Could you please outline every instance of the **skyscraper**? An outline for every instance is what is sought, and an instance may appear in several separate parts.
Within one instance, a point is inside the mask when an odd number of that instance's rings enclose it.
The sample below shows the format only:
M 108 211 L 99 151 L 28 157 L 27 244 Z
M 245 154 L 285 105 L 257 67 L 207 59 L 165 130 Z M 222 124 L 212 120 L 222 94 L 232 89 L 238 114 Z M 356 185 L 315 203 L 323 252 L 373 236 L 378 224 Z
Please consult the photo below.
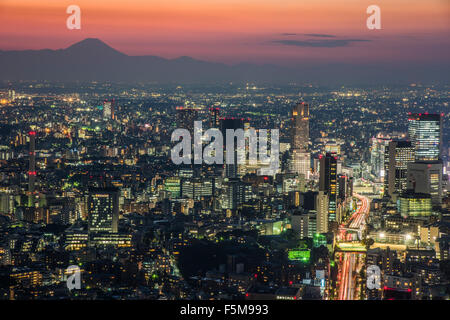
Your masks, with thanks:
M 296 149 L 302 151 L 307 151 L 309 143 L 309 106 L 306 102 L 301 102 L 296 105 L 292 110 L 292 119 L 293 123 L 292 128 L 292 137 L 291 135 L 292 143 L 292 149 Z
M 306 151 L 302 151 L 298 149 L 293 149 L 291 155 L 291 172 L 294 173 L 298 174 L 300 179 L 309 179 L 311 164 L 310 166 L 311 160 L 310 153 Z
M 219 117 L 220 113 L 220 109 L 217 107 L 212 107 L 210 108 L 209 109 L 209 128 L 220 128 L 220 119 Z
M 387 135 L 379 134 L 371 139 L 372 145 L 371 143 L 370 158 L 371 170 L 374 175 L 378 178 L 383 179 L 385 175 L 384 160 L 386 150 L 392 138 Z
M 328 215 L 329 209 L 329 199 L 328 194 L 324 191 L 319 191 L 319 193 L 316 199 L 317 202 L 316 207 L 317 211 L 316 222 L 317 226 L 316 226 L 318 234 L 319 233 L 327 233 L 328 231 L 329 213 Z
M 244 129 L 244 119 L 231 117 L 232 118 L 224 118 L 220 119 L 220 127 L 224 140 L 224 148 L 227 144 L 226 131 L 228 129 L 236 130 L 239 129 Z M 237 159 L 238 155 L 237 148 L 237 140 L 234 143 L 234 164 L 229 164 L 225 163 L 225 176 L 229 178 L 236 178 L 238 175 L 238 168 Z M 224 150 L 224 159 L 226 159 L 226 150 Z
M 119 204 L 119 189 L 112 187 L 106 188 L 89 188 L 88 203 L 89 231 L 90 234 L 101 233 L 118 233 Z
M 409 137 L 415 150 L 415 159 L 418 161 L 435 161 L 439 160 L 441 156 L 442 134 L 442 118 L 440 114 L 416 113 L 410 113 L 408 119 L 408 131 Z
M 29 179 L 29 184 L 28 189 L 31 194 L 35 191 L 36 168 L 35 167 L 35 142 L 36 132 L 34 131 L 29 131 L 29 136 L 30 140 L 29 147 L 29 169 L 28 173 Z
M 320 168 L 319 187 L 319 191 L 322 191 L 328 195 L 328 217 L 329 221 L 336 221 L 336 208 L 337 186 L 337 157 L 332 154 L 328 153 L 324 156 L 322 155 L 318 158 L 320 158 Z
M 418 218 L 419 217 L 428 217 L 432 215 L 432 202 L 430 194 L 416 193 L 410 190 L 400 194 L 397 204 L 398 210 L 401 216 L 405 218 L 412 217 Z
M 387 156 L 387 163 L 386 168 L 387 170 L 385 178 L 385 186 L 387 186 L 387 194 L 392 197 L 394 194 L 398 194 L 402 192 L 407 190 L 407 172 L 408 164 L 414 162 L 415 155 L 414 148 L 411 142 L 407 141 L 400 141 L 394 140 L 389 143 L 388 149 L 386 154 Z M 385 193 L 386 195 L 386 188 Z
M 111 101 L 105 100 L 103 104 L 103 118 L 106 120 L 115 119 L 115 115 L 114 104 L 115 100 L 113 98 Z
M 308 104 L 301 102 L 296 105 L 292 110 L 291 147 L 291 172 L 299 175 L 303 175 L 305 179 L 309 179 L 310 167 L 310 154 L 308 149 L 309 141 L 309 108 Z
M 407 189 L 412 190 L 417 193 L 421 193 L 430 195 L 432 200 L 433 205 L 440 205 L 442 202 L 442 197 L 443 193 L 442 186 L 442 180 L 443 166 L 442 162 L 436 161 L 434 162 L 420 162 L 408 163 L 407 170 Z

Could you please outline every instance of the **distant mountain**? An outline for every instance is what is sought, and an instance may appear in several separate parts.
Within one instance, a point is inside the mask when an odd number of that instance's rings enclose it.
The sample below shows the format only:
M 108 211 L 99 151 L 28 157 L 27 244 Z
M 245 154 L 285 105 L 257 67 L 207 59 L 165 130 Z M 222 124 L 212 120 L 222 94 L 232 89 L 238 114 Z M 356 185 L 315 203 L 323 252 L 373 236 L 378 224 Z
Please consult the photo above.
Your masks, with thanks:
M 342 63 L 326 64 L 305 62 L 289 68 L 272 65 L 259 65 L 248 63 L 242 63 L 231 66 L 224 64 L 203 61 L 184 56 L 174 59 L 167 59 L 156 56 L 129 56 L 114 49 L 98 39 L 88 38 L 72 45 L 65 49 L 49 50 L 0 51 L 0 80 L 39 80 L 62 81 L 114 81 L 141 82 L 154 81 L 158 82 L 197 83 L 224 81 L 254 81 L 278 83 L 297 82 L 316 82 L 324 84 L 354 84 L 387 83 L 421 81 L 444 81 L 448 82 L 450 71 L 449 65 L 432 64 L 426 65 L 419 65 L 406 61 L 402 63 L 389 64 L 371 63 Z
M 65 49 L 51 50 L 0 51 L 0 80 L 44 80 L 67 81 L 148 81 L 171 82 L 194 82 L 244 80 L 271 80 L 274 76 L 278 78 L 286 76 L 287 69 L 268 65 L 260 66 L 248 64 L 243 64 L 235 66 L 229 66 L 225 64 L 201 61 L 185 56 L 174 59 L 167 59 L 155 56 L 129 56 L 114 49 L 98 39 L 88 38 L 72 45 Z

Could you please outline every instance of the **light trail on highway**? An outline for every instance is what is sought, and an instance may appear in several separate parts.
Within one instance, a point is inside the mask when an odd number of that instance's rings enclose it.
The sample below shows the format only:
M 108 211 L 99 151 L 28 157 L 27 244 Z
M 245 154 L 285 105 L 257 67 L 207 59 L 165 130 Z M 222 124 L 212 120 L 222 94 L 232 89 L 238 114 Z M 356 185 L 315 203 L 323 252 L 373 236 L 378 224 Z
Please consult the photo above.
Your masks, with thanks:
M 353 300 L 355 295 L 356 285 L 356 273 L 360 270 L 358 270 L 361 263 L 360 257 L 358 253 L 342 253 L 342 258 L 339 267 L 339 273 L 338 277 L 339 281 L 338 300 Z M 346 228 L 358 230 L 362 231 L 365 226 L 365 222 L 370 209 L 369 204 L 369 198 L 354 193 L 354 197 L 359 200 L 358 206 L 355 212 L 351 217 Z M 344 233 L 344 241 L 345 239 L 345 230 Z

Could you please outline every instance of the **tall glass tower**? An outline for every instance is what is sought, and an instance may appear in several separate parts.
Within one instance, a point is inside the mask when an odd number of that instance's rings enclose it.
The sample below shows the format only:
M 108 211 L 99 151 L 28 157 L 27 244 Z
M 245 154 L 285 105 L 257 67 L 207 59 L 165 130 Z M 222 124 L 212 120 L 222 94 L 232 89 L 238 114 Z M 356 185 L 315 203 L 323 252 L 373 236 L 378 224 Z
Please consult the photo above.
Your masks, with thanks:
M 415 150 L 415 161 L 436 161 L 440 159 L 441 152 L 442 130 L 442 118 L 440 114 L 416 113 L 410 113 L 408 119 L 408 133 Z
M 294 106 L 291 112 L 292 119 L 291 146 L 291 172 L 304 176 L 305 180 L 309 178 L 310 168 L 309 136 L 309 104 L 302 102 Z
M 336 221 L 336 205 L 337 183 L 337 157 L 333 154 L 327 153 L 325 156 L 321 155 L 320 158 L 320 168 L 319 187 L 319 191 L 325 192 L 328 196 L 328 217 L 329 221 Z
M 304 152 L 308 150 L 309 138 L 309 104 L 302 102 L 296 105 L 292 110 L 292 118 L 293 122 L 292 131 L 292 149 L 296 149 Z

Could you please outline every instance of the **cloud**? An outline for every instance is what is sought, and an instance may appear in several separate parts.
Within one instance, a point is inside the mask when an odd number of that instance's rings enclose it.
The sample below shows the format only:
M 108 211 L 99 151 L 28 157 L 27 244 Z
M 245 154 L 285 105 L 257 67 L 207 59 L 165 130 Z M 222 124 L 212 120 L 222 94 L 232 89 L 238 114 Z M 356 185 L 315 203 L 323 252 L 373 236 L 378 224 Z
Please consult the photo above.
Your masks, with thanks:
M 337 37 L 335 35 L 325 34 L 311 33 L 307 34 L 289 33 L 282 33 L 279 35 L 286 36 L 298 36 L 296 35 L 305 36 L 313 37 L 326 38 L 333 38 Z
M 312 37 L 328 38 L 333 38 L 337 37 L 335 35 L 323 34 L 317 34 L 311 33 L 313 34 L 304 34 L 304 35 Z
M 271 41 L 274 43 L 291 46 L 306 47 L 323 47 L 328 48 L 341 47 L 345 47 L 350 45 L 354 42 L 369 42 L 372 40 L 362 39 L 324 39 L 322 40 L 277 40 Z

